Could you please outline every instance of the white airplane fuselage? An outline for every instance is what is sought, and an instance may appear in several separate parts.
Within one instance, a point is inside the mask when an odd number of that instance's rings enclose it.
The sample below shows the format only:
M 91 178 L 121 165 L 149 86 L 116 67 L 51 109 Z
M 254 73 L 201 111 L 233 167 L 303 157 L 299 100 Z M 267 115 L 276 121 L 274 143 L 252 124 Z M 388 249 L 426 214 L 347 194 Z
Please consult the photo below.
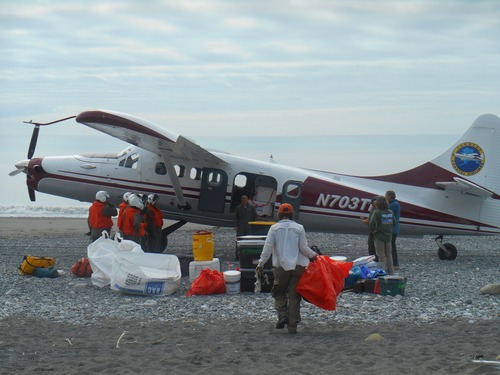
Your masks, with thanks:
M 172 159 L 186 201 L 191 208 L 187 210 L 180 206 L 161 156 L 132 145 L 118 154 L 96 154 L 35 158 L 29 160 L 28 175 L 28 186 L 40 192 L 88 202 L 93 202 L 97 190 L 108 190 L 111 196 L 111 202 L 118 206 L 124 193 L 128 191 L 148 194 L 155 193 L 160 196 L 160 206 L 166 218 L 216 226 L 233 226 L 233 212 L 243 194 L 248 195 L 264 220 L 277 220 L 277 205 L 289 201 L 296 209 L 296 219 L 309 231 L 349 233 L 368 233 L 368 227 L 360 221 L 360 216 L 367 216 L 371 208 L 370 201 L 373 196 L 384 195 L 387 190 L 395 190 L 401 207 L 401 235 L 447 234 L 500 234 L 499 199 L 489 200 L 487 205 L 483 205 L 485 198 L 466 194 L 454 194 L 427 183 L 428 177 L 419 170 L 402 172 L 412 179 L 411 184 L 385 177 L 358 177 L 303 169 L 248 159 L 229 154 L 211 152 L 228 164 L 223 168 L 202 168 L 189 159 Z

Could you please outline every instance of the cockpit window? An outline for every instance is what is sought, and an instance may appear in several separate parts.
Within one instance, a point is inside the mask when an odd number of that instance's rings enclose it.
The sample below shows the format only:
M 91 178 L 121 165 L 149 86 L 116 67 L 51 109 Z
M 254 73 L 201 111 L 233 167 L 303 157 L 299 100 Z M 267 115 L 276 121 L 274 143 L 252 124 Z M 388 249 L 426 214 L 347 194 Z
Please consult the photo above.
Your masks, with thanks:
M 137 169 L 138 165 L 139 158 L 139 154 L 135 153 L 130 155 L 125 159 L 121 160 L 119 164 L 120 166 L 124 166 L 126 168 L 130 168 Z

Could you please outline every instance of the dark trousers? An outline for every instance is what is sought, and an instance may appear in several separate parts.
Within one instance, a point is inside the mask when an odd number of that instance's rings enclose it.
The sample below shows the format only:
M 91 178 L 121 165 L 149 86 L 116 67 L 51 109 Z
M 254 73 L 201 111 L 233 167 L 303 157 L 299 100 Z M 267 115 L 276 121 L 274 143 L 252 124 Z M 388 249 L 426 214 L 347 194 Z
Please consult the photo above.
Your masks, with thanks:
M 375 257 L 374 261 L 378 263 L 378 259 L 375 248 L 374 239 L 373 233 L 369 233 L 368 240 L 368 251 L 369 255 L 375 255 Z
M 300 278 L 305 269 L 306 268 L 297 264 L 295 270 L 286 271 L 282 268 L 273 268 L 274 277 L 275 277 L 273 286 L 271 293 L 275 300 L 275 306 L 279 319 L 286 317 L 288 318 L 288 327 L 296 327 L 301 320 L 300 313 L 300 305 L 302 297 L 297 293 L 296 288 Z
M 392 236 L 392 242 L 391 240 L 392 250 L 393 266 L 399 266 L 398 259 L 396 243 L 397 236 L 398 235 L 393 233 Z

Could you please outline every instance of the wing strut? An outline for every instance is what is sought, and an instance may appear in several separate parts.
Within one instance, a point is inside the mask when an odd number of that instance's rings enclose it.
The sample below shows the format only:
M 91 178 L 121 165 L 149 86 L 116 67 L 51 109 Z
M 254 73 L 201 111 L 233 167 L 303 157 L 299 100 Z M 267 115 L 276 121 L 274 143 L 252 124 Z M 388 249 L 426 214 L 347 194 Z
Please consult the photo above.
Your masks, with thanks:
M 190 204 L 186 202 L 183 193 L 181 185 L 173 164 L 166 150 L 160 149 L 162 156 L 164 162 L 166 166 L 168 174 L 172 183 L 174 191 L 179 202 L 177 207 L 182 210 L 190 210 L 191 208 Z

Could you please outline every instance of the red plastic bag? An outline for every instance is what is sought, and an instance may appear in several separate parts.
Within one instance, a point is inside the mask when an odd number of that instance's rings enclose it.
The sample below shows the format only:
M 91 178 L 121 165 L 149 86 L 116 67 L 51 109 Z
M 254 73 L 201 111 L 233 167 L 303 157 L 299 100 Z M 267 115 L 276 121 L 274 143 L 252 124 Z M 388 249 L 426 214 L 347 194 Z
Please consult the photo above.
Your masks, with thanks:
M 297 291 L 304 299 L 318 307 L 327 310 L 336 310 L 336 300 L 337 296 L 343 289 L 345 279 L 348 275 L 353 263 L 351 262 L 340 262 L 332 260 L 330 257 L 319 255 L 315 261 L 310 263 L 301 277 L 297 287 Z
M 85 258 L 82 258 L 76 263 L 72 266 L 71 270 L 73 274 L 78 277 L 91 277 L 93 271 L 89 262 L 89 259 L 84 257 Z
M 203 269 L 198 277 L 193 281 L 187 294 L 187 296 L 198 295 L 221 294 L 226 293 L 226 289 L 225 284 L 223 273 L 219 271 L 210 269 Z

